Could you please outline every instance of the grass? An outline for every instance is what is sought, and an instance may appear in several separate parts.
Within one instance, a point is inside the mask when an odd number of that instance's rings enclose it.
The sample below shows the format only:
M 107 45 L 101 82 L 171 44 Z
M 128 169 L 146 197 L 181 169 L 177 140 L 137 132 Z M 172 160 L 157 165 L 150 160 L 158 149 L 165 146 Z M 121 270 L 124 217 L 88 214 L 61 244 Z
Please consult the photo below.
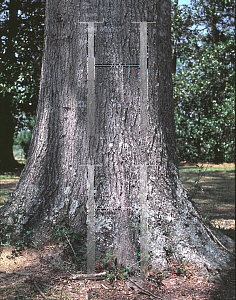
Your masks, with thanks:
M 207 164 L 203 165 L 202 172 L 202 176 L 198 185 L 198 187 L 195 187 L 195 192 L 193 200 L 195 201 L 198 207 L 204 215 L 208 215 L 212 219 L 222 218 L 231 219 L 235 219 L 235 164 L 232 163 L 228 164 L 223 164 L 218 165 L 212 164 Z M 190 195 L 192 195 L 193 191 L 193 187 L 194 183 L 198 180 L 199 174 L 199 168 L 196 167 L 196 165 L 185 164 L 185 165 L 180 166 L 180 175 L 182 180 Z
M 19 179 L 19 175 L 13 174 L 10 172 L 8 172 L 3 175 L 0 175 L 0 205 L 1 207 L 1 203 L 5 202 L 9 197 L 14 190 L 17 183 Z M 24 153 L 22 147 L 19 145 L 13 145 L 13 150 L 14 158 L 21 164 L 25 164 L 26 160 L 24 157 Z
M 15 187 L 19 179 L 19 176 L 15 175 L 0 175 L 0 206 L 1 204 L 1 203 L 5 202 L 14 190 Z

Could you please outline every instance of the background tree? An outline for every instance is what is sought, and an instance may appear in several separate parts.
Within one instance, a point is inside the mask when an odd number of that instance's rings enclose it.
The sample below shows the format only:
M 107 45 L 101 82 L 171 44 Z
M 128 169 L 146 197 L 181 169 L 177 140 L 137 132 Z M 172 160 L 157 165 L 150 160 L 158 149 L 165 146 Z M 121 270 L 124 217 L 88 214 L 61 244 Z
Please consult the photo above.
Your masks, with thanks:
M 233 1 L 223 1 L 192 1 L 195 3 L 190 7 L 179 7 L 178 17 L 173 18 L 175 36 L 177 36 L 178 41 L 175 52 L 176 52 L 179 60 L 179 68 L 177 73 L 174 77 L 174 97 L 176 105 L 175 112 L 175 116 L 177 131 L 178 153 L 181 160 L 194 161 L 199 161 L 210 160 L 216 162 L 230 161 L 234 159 L 235 143 L 234 145 L 235 133 L 235 116 L 234 109 L 235 87 L 235 62 L 234 23 L 235 21 L 233 12 L 235 5 Z
M 17 164 L 14 159 L 12 149 L 13 145 L 14 125 L 11 108 L 13 100 L 13 95 L 10 86 L 12 86 L 15 78 L 14 73 L 14 68 L 16 64 L 16 60 L 14 48 L 14 39 L 17 34 L 17 14 L 19 5 L 18 1 L 14 0 L 10 1 L 8 6 L 9 14 L 8 26 L 7 30 L 8 32 L 8 36 L 5 43 L 6 46 L 5 51 L 5 57 L 8 64 L 8 69 L 6 64 L 2 64 L 6 70 L 5 74 L 1 74 L 1 77 L 7 78 L 9 86 L 6 89 L 6 91 L 2 91 L 0 101 L 1 110 L 0 123 L 0 150 L 1 156 L 0 161 L 1 165 L 8 163 L 12 165 Z M 2 129 L 5 127 L 7 130 Z
M 27 128 L 24 128 L 26 129 L 20 131 L 14 139 L 14 145 L 20 145 L 20 146 L 23 150 L 24 156 L 27 160 L 30 145 L 34 123 L 34 118 L 33 118 L 30 120 L 32 121 L 27 124 Z
M 44 1 L 26 1 L 10 0 L 8 1 L 2 1 L 0 6 L 1 16 L 1 40 L 0 75 L 0 169 L 6 170 L 18 165 L 14 158 L 12 150 L 14 133 L 24 128 L 29 127 L 30 119 L 35 115 L 38 98 L 42 46 L 43 42 Z
M 150 265 L 163 270 L 175 256 L 198 268 L 206 266 L 211 269 L 228 263 L 229 257 L 210 237 L 193 205 L 188 199 L 179 176 L 175 142 L 174 110 L 172 93 L 171 32 L 171 1 L 135 1 L 135 6 L 126 1 L 102 1 L 97 6 L 89 1 L 48 1 L 46 8 L 45 35 L 45 46 L 42 70 L 40 94 L 35 127 L 28 159 L 17 186 L 12 196 L 1 210 L 1 217 L 11 224 L 14 234 L 18 237 L 26 231 L 35 229 L 34 238 L 41 243 L 50 239 L 52 225 L 65 223 L 67 227 L 87 235 L 86 219 L 87 181 L 94 169 L 94 187 L 88 189 L 95 197 L 96 253 L 98 260 L 105 257 L 106 253 L 115 254 L 118 264 L 129 266 L 134 264 L 138 265 L 141 239 L 139 233 L 139 220 L 143 209 L 147 211 L 144 217 L 147 223 L 143 237 L 150 257 Z M 95 83 L 96 101 L 95 136 L 90 136 L 87 130 L 90 125 L 87 118 L 90 111 L 87 105 L 87 24 L 78 22 L 99 21 L 105 22 L 96 25 L 95 45 L 96 67 Z M 139 64 L 140 30 L 139 24 L 132 21 L 154 21 L 148 27 L 148 81 L 149 87 L 147 108 L 148 116 L 147 131 L 144 130 L 146 119 L 142 119 L 139 127 L 140 108 L 139 103 L 139 68 L 122 66 L 129 64 L 135 65 Z M 148 187 L 148 201 L 145 195 L 145 181 Z M 139 195 L 144 195 L 145 199 L 139 201 Z M 91 60 L 95 55 L 89 50 Z M 88 36 L 93 37 L 93 29 Z M 147 52 L 144 46 L 144 57 Z

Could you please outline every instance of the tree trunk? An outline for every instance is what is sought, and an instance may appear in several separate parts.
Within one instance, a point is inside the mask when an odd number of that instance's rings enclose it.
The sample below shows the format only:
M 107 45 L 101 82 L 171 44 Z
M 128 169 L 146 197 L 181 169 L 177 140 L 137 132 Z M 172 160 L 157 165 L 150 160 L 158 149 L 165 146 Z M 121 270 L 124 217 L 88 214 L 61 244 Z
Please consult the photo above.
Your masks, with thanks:
M 171 1 L 93 1 L 61 1 L 47 1 L 45 28 L 45 43 L 38 110 L 28 160 L 12 197 L 2 210 L 2 215 L 14 212 L 17 235 L 32 228 L 36 230 L 34 237 L 42 243 L 49 239 L 51 225 L 65 222 L 68 227 L 87 235 L 88 267 L 92 271 L 96 253 L 96 262 L 105 257 L 106 253 L 115 254 L 119 264 L 130 266 L 138 263 L 141 254 L 141 268 L 145 269 L 148 264 L 161 270 L 166 267 L 171 253 L 198 267 L 206 265 L 210 268 L 218 267 L 229 260 L 228 255 L 211 240 L 192 204 L 188 199 L 179 176 L 175 142 L 175 131 L 172 92 L 171 66 Z M 147 90 L 146 41 L 148 45 L 148 101 L 145 97 Z M 95 46 L 93 42 L 93 30 L 95 30 Z M 96 58 L 96 66 L 93 65 L 94 54 Z
M 210 15 L 211 13 L 211 20 L 210 22 L 211 28 L 212 44 L 214 45 L 218 45 L 219 41 L 219 32 L 216 25 L 217 23 L 217 19 L 216 4 L 210 2 L 211 11 Z
M 8 170 L 15 166 L 15 167 L 19 165 L 18 164 L 15 160 L 13 154 L 13 143 L 14 131 L 15 127 L 14 125 L 13 118 L 11 110 L 12 97 L 10 93 L 5 93 L 5 95 L 1 93 L 0 100 L 0 170 Z
M 20 167 L 21 165 L 14 159 L 13 152 L 13 141 L 15 128 L 14 119 L 12 111 L 13 101 L 13 96 L 11 92 L 6 92 L 0 94 L 0 170 L 12 170 L 13 167 Z M 6 47 L 6 51 L 5 55 L 10 71 L 5 69 L 5 75 L 7 79 L 7 83 L 8 87 L 13 86 L 14 82 L 14 66 L 16 63 L 15 53 L 14 46 L 14 39 L 17 33 L 17 19 L 18 9 L 19 5 L 18 0 L 11 0 L 8 5 L 9 13 L 8 29 Z M 13 69 L 13 72 L 10 70 Z

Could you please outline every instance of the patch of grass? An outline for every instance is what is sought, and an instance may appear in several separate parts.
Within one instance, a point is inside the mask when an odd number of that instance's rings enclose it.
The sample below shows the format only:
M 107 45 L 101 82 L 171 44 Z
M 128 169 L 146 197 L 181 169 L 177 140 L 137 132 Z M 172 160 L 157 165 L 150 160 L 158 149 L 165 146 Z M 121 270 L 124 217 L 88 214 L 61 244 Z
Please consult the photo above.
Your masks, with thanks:
M 193 199 L 197 207 L 202 213 L 203 217 L 207 217 L 215 227 L 223 228 L 230 231 L 235 230 L 235 163 L 225 163 L 223 164 L 204 164 L 202 170 L 202 176 L 198 186 L 194 186 L 199 176 L 199 168 L 194 164 L 182 164 L 179 168 L 182 181 L 188 191 L 189 195 L 192 195 L 194 188 L 195 190 Z M 230 233 L 232 238 L 234 233 Z M 223 223 L 226 227 L 222 226 Z
M 17 159 L 17 161 L 20 165 L 21 164 L 25 165 L 26 163 L 26 159 Z
M 195 194 L 194 200 L 198 205 L 203 206 L 202 211 L 206 214 L 211 215 L 215 214 L 215 218 L 220 213 L 215 211 L 219 209 L 230 215 L 227 217 L 234 218 L 235 184 L 235 164 L 225 164 L 217 165 L 209 164 L 208 166 L 205 164 L 202 170 L 203 175 L 200 180 L 200 184 L 202 189 L 199 188 Z M 179 167 L 180 173 L 181 178 L 185 186 L 190 193 L 194 187 L 195 182 L 198 180 L 198 175 L 199 169 L 194 165 L 185 165 Z
M 12 181 L 17 180 L 18 181 L 19 180 L 19 176 L 15 175 L 6 174 L 4 175 L 0 175 L 0 184 L 3 183 L 5 182 L 3 181 L 14 180 Z
M 0 208 L 3 202 L 4 203 L 9 197 L 14 190 L 17 183 L 19 179 L 19 176 L 13 175 L 0 175 Z
M 209 163 L 211 164 L 204 163 L 203 166 L 204 170 L 207 166 L 207 172 L 212 172 L 217 171 L 231 173 L 235 173 L 235 164 L 233 163 L 214 164 Z M 182 163 L 179 165 L 179 169 L 182 175 L 183 174 L 196 174 L 200 171 L 199 170 L 196 166 L 201 166 L 201 163 L 196 164 L 192 163 Z

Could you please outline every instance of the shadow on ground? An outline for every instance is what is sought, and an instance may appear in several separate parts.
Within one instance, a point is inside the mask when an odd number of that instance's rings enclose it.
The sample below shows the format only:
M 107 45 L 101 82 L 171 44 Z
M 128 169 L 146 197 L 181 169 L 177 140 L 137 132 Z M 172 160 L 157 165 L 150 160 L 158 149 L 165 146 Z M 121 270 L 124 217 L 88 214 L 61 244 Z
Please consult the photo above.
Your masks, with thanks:
M 230 269 L 232 270 L 228 270 L 228 271 L 221 274 L 221 280 L 212 278 L 214 279 L 211 281 L 216 283 L 216 288 L 213 292 L 212 290 L 210 297 L 206 300 L 213 300 L 217 299 L 224 300 L 231 300 L 235 299 L 235 268 Z

